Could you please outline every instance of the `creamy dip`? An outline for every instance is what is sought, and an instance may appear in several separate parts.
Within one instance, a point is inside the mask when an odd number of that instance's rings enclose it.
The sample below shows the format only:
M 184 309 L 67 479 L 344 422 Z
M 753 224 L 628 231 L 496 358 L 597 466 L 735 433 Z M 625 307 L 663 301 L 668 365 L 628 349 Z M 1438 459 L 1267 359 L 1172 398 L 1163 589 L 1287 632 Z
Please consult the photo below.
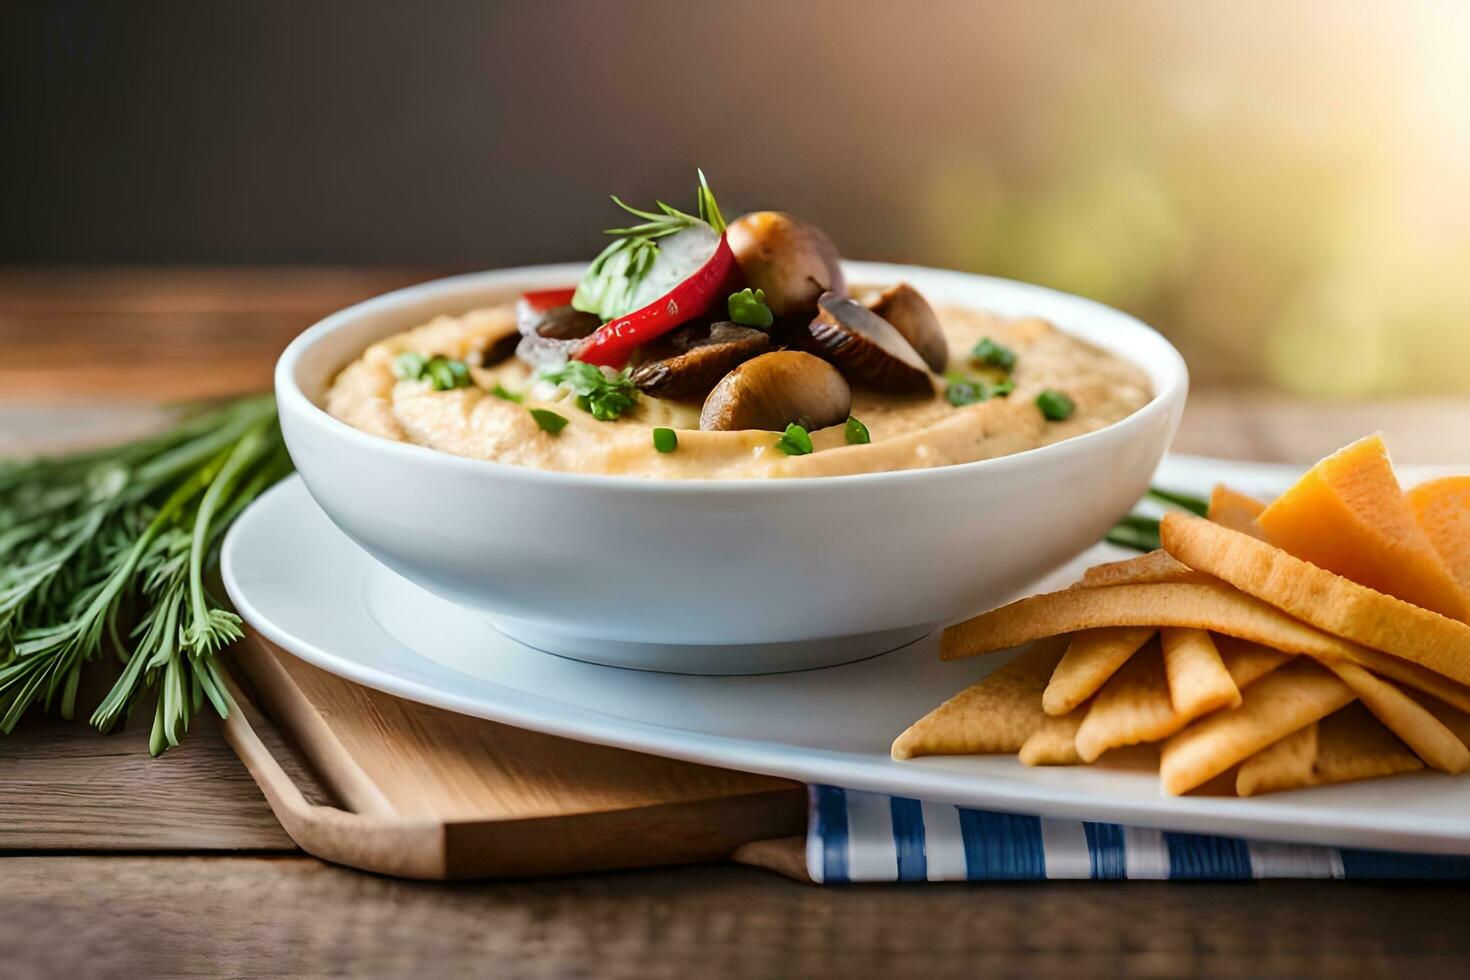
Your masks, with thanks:
M 793 457 L 774 447 L 780 433 L 756 430 L 699 431 L 700 401 L 672 401 L 640 396 L 635 407 L 615 421 L 599 421 L 576 407 L 571 397 L 544 383 L 533 383 L 531 367 L 514 357 L 487 368 L 478 366 L 480 352 L 516 328 L 514 309 L 510 304 L 437 319 L 372 345 L 337 377 L 327 394 L 326 407 L 333 416 L 367 433 L 459 455 L 548 470 L 670 478 L 755 478 L 826 476 L 941 466 L 1007 455 L 1102 428 L 1139 410 L 1153 395 L 1142 369 L 1036 318 L 1006 319 L 972 309 L 935 308 L 950 344 L 950 371 L 998 382 L 1001 373 L 972 364 L 968 352 L 986 336 L 1016 352 L 1012 394 L 959 408 L 944 398 L 945 380 L 934 378 L 934 396 L 898 396 L 853 384 L 851 413 L 869 428 L 871 444 L 847 445 L 842 424 L 811 433 L 815 452 Z M 407 351 L 466 360 L 476 386 L 436 392 L 427 381 L 397 381 L 393 372 L 394 358 Z M 1076 405 L 1065 421 L 1048 421 L 1035 404 L 1036 395 L 1048 388 L 1065 393 Z M 548 407 L 569 422 L 557 435 L 543 432 L 526 408 Z M 664 454 L 653 449 L 652 428 L 678 429 L 678 450 Z M 490 394 L 496 384 L 526 396 L 523 405 Z

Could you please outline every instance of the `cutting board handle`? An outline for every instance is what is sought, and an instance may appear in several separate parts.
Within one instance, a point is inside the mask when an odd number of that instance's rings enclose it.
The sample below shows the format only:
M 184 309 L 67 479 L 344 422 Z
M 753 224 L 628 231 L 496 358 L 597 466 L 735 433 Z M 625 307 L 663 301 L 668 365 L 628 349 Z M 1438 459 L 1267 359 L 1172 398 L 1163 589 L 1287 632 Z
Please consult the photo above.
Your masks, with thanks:
M 251 634 L 230 649 L 226 690 L 233 710 L 220 727 L 254 778 L 286 831 L 305 851 L 330 861 L 380 873 L 427 879 L 523 876 L 728 859 L 741 844 L 799 834 L 805 827 L 806 790 L 796 783 L 565 740 L 396 699 L 318 670 Z
M 257 733 L 250 716 L 261 718 L 233 678 L 225 672 L 226 691 L 230 712 L 221 725 L 224 736 L 257 782 L 287 834 L 305 851 L 329 861 L 364 870 L 412 878 L 441 879 L 447 876 L 444 826 L 436 821 L 416 821 L 359 814 L 333 806 L 311 803 Z

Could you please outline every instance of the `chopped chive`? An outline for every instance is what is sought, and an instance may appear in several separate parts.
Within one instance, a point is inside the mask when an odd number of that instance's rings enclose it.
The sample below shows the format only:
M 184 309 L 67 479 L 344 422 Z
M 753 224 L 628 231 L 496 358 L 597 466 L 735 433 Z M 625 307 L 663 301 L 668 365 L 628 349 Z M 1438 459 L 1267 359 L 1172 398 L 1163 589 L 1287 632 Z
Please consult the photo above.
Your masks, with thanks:
M 845 435 L 847 443 L 852 445 L 869 444 L 871 440 L 869 430 L 861 421 L 851 415 L 847 420 L 845 426 Z
M 428 361 L 424 355 L 416 352 L 409 351 L 399 355 L 393 362 L 393 372 L 395 377 L 400 380 L 418 380 L 422 377 Z
M 426 369 L 426 373 L 434 389 L 442 391 L 451 390 L 458 387 L 457 379 L 449 361 L 437 357 L 430 360 Z
M 533 408 L 528 411 L 540 428 L 549 434 L 556 435 L 562 431 L 568 423 L 568 419 L 554 411 L 538 408 Z
M 814 447 L 810 436 L 805 428 L 793 423 L 788 425 L 784 433 L 777 441 L 774 447 L 788 455 L 805 455 L 814 452 Z
M 987 337 L 981 340 L 972 350 L 972 357 L 975 361 L 1010 372 L 1016 363 L 1016 356 L 1013 351 Z
M 982 388 L 977 382 L 958 380 L 952 380 L 946 385 L 945 397 L 952 405 L 959 407 L 976 403 L 985 400 Z
M 945 393 L 946 399 L 953 405 L 959 407 L 986 401 L 993 397 L 1007 397 L 1016 386 L 1009 380 L 993 383 L 956 375 L 950 377 Z
M 497 382 L 490 392 L 493 396 L 509 402 L 520 403 L 523 401 L 523 396 L 507 390 L 502 384 Z
M 472 381 L 468 367 L 463 361 L 437 355 L 427 358 L 418 352 L 405 352 L 396 358 L 393 365 L 393 374 L 400 380 L 429 380 L 434 390 L 443 391 L 470 386 Z
M 1070 417 L 1075 409 L 1075 404 L 1072 399 L 1063 393 L 1052 389 L 1045 389 L 1035 398 L 1035 403 L 1047 419 L 1053 421 L 1061 421 Z
M 666 454 L 674 452 L 678 446 L 678 438 L 674 429 L 663 427 L 657 427 L 653 429 L 652 436 L 653 445 L 657 452 Z

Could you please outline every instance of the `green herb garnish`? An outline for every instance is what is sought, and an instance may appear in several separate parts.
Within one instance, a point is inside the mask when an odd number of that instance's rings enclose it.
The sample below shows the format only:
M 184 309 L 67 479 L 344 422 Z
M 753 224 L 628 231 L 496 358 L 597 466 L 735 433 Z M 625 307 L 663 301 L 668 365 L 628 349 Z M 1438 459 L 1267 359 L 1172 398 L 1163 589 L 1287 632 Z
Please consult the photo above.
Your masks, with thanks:
M 1129 514 L 1120 519 L 1105 537 L 1106 542 L 1144 552 L 1156 550 L 1161 547 L 1158 519 L 1136 514 Z
M 1104 538 L 1110 543 L 1144 552 L 1155 550 L 1161 547 L 1159 532 L 1159 519 L 1137 513 L 1124 516 Z M 1194 496 L 1151 486 L 1147 492 L 1148 496 L 1181 508 L 1203 517 L 1208 513 L 1208 501 Z
M 972 379 L 952 374 L 948 379 L 945 394 L 946 399 L 954 406 L 959 407 L 986 401 L 994 397 L 1006 397 L 1015 389 L 1014 383 L 1008 380 L 994 383 L 978 379 Z
M 1072 399 L 1063 393 L 1052 389 L 1046 389 L 1036 396 L 1035 402 L 1037 406 L 1048 420 L 1055 421 L 1065 420 L 1071 416 L 1075 409 L 1075 404 Z
M 395 358 L 393 370 L 397 379 L 410 381 L 429 380 L 434 390 L 442 391 L 471 386 L 472 382 L 466 362 L 437 355 L 428 358 L 416 352 L 406 352 Z
M 1151 486 L 1147 492 L 1148 496 L 1160 501 L 1186 510 L 1200 517 L 1208 517 L 1209 509 L 1209 501 L 1195 496 L 1167 490 Z
M 501 383 L 497 382 L 490 391 L 492 395 L 500 399 L 518 404 L 523 402 L 523 396 L 519 394 L 512 392 L 505 388 Z
M 666 454 L 674 452 L 678 446 L 678 438 L 674 429 L 663 427 L 657 427 L 653 429 L 652 436 L 653 445 L 657 452 Z
M 435 391 L 444 391 L 469 386 L 471 382 L 468 366 L 462 361 L 438 357 L 430 358 L 425 370 Z
M 730 295 L 727 301 L 728 314 L 732 322 L 745 326 L 766 329 L 774 324 L 774 316 L 766 304 L 764 290 L 746 288 L 741 291 Z
M 410 351 L 398 355 L 393 364 L 393 372 L 395 377 L 400 380 L 414 381 L 422 378 L 428 363 L 428 358 L 422 354 Z
M 247 504 L 292 470 L 276 419 L 273 398 L 253 397 L 189 419 L 163 434 L 106 449 L 58 458 L 0 464 L 0 732 L 9 733 L 28 709 L 39 704 L 72 719 L 84 669 L 109 652 L 124 662 L 121 674 L 91 716 L 91 723 L 105 733 L 130 713 L 146 690 L 158 691 L 149 748 L 154 756 L 179 743 L 192 717 L 207 701 L 223 718 L 231 705 L 214 654 L 242 635 L 241 622 L 206 587 L 207 572 L 216 565 L 224 532 Z
M 871 439 L 869 431 L 865 425 L 858 419 L 850 416 L 846 422 L 844 430 L 847 443 L 855 445 L 871 443 Z
M 700 186 L 697 195 L 697 205 L 700 218 L 710 225 L 717 234 L 723 234 L 727 226 L 702 169 L 696 169 Z
M 805 455 L 814 452 L 814 447 L 810 436 L 805 428 L 793 423 L 788 425 L 784 433 L 776 442 L 775 447 L 787 455 Z
M 1013 369 L 1016 362 L 1016 356 L 1013 351 L 987 337 L 981 340 L 972 350 L 972 358 L 977 362 L 1009 372 Z
M 656 202 L 658 212 L 637 210 L 613 195 L 612 200 L 621 208 L 644 221 L 632 226 L 608 229 L 606 233 L 618 237 L 593 260 L 574 294 L 571 305 L 579 310 L 597 314 L 605 320 L 615 319 L 634 311 L 633 299 L 659 254 L 658 240 L 690 228 L 707 226 L 718 236 L 724 232 L 726 224 L 703 173 L 699 171 L 699 188 L 697 194 L 697 217 L 678 210 L 661 201 Z
M 541 369 L 538 373 L 539 378 L 561 385 L 573 392 L 577 406 L 602 422 L 616 420 L 635 404 L 638 392 L 627 371 L 611 372 L 582 361 L 570 360 L 558 367 Z
M 561 415 L 551 410 L 539 408 L 532 408 L 527 410 L 541 429 L 551 435 L 557 435 L 568 425 L 568 419 Z

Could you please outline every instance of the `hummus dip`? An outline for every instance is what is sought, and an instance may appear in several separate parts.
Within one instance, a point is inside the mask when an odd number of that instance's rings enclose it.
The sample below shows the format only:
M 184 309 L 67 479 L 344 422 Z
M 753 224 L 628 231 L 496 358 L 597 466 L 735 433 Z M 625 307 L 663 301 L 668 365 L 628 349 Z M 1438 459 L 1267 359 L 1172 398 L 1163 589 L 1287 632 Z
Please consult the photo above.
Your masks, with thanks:
M 700 401 L 677 401 L 641 396 L 634 407 L 616 421 L 600 421 L 576 407 L 569 393 L 533 377 L 533 368 L 514 356 L 490 367 L 480 367 L 482 352 L 517 329 L 514 306 L 508 304 L 435 320 L 372 345 L 338 375 L 327 394 L 326 409 L 339 420 L 374 435 L 463 456 L 547 470 L 679 479 L 813 477 L 944 466 L 1016 453 L 1102 428 L 1135 412 L 1153 398 L 1148 379 L 1139 367 L 1038 319 L 1004 319 L 984 312 L 950 307 L 936 309 L 950 348 L 949 372 L 999 382 L 1005 375 L 971 362 L 970 350 L 986 336 L 1016 352 L 1012 394 L 958 407 L 946 400 L 944 378 L 934 377 L 934 395 L 897 395 L 853 385 L 851 414 L 868 427 L 870 444 L 847 445 L 842 424 L 810 433 L 815 452 L 790 456 L 775 447 L 780 433 L 762 430 L 700 431 Z M 393 360 L 407 351 L 468 362 L 474 386 L 437 391 L 426 381 L 398 381 Z M 1076 408 L 1064 421 L 1049 421 L 1036 405 L 1036 396 L 1048 388 L 1071 398 Z M 568 420 L 557 435 L 542 430 L 527 408 L 550 408 Z M 652 430 L 658 426 L 678 430 L 678 449 L 662 454 L 653 447 Z M 491 394 L 496 386 L 524 396 L 523 404 Z

